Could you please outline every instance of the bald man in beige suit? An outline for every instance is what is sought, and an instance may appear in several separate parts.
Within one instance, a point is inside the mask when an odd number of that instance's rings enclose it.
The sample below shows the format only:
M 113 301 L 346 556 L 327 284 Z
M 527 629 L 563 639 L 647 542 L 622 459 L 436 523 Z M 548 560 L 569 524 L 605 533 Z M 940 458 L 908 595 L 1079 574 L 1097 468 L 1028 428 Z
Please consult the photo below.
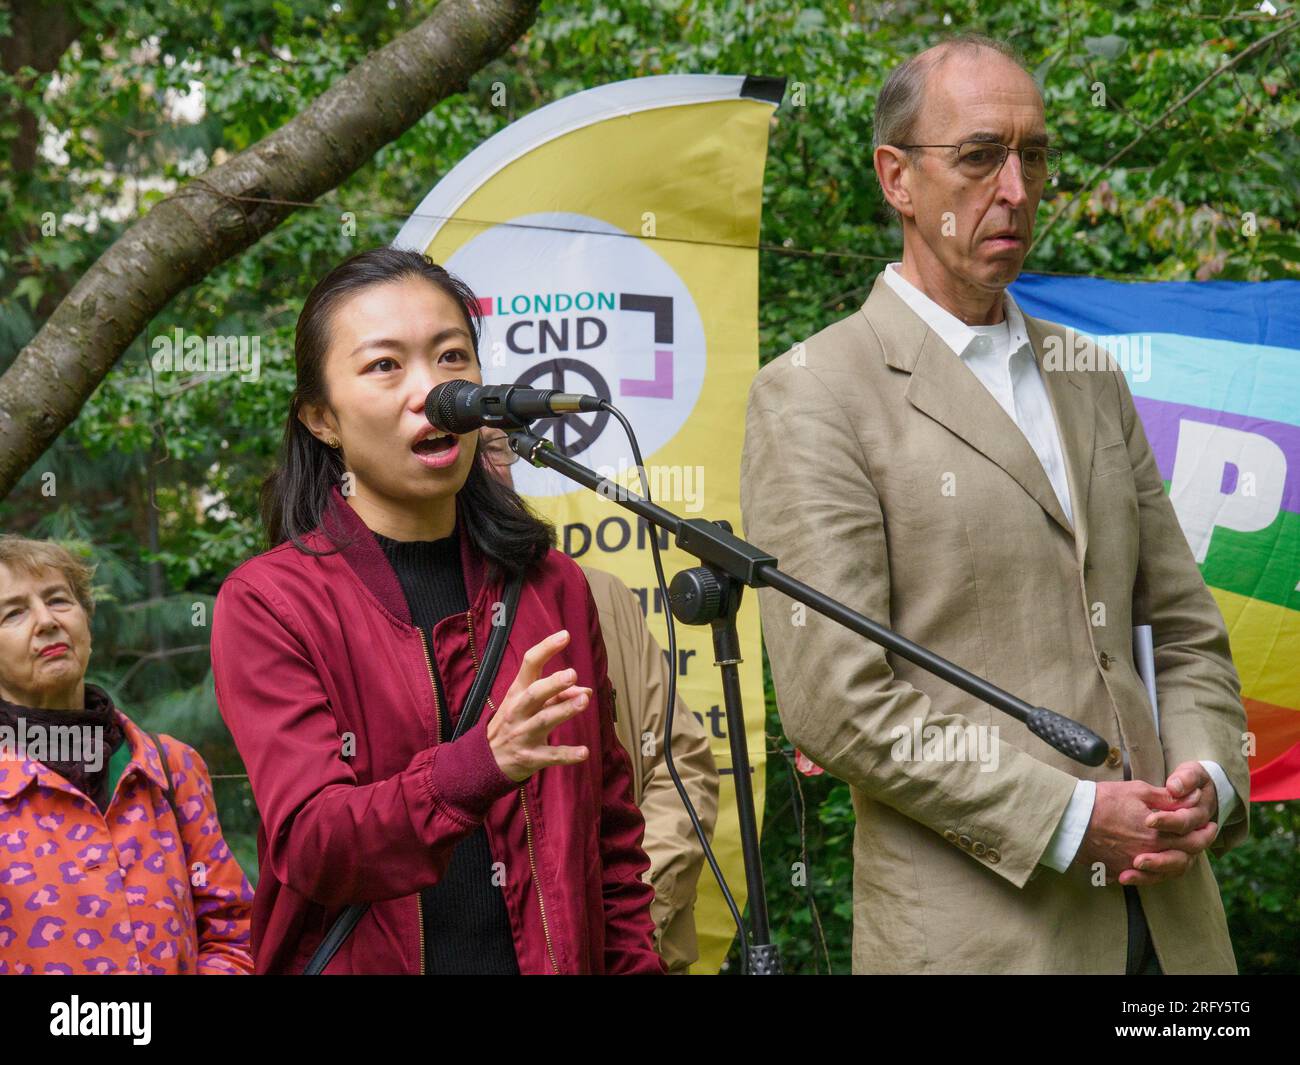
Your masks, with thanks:
M 1048 145 L 1041 97 L 1027 73 L 1001 45 L 978 38 L 931 49 L 890 77 L 877 103 L 875 164 L 884 194 L 903 220 L 904 257 L 878 276 L 863 307 L 765 366 L 752 385 L 747 419 L 741 497 L 746 536 L 778 557 L 781 568 L 1027 701 L 1081 721 L 1111 745 L 1106 763 L 1091 769 L 1065 758 L 1003 713 L 767 589 L 758 595 L 781 716 L 789 740 L 851 787 L 856 812 L 853 967 L 860 973 L 1216 973 L 1236 971 L 1222 904 L 1205 850 L 1223 851 L 1247 837 L 1248 772 L 1243 750 L 1245 717 L 1223 623 L 1176 519 L 1121 371 L 1068 365 L 1074 339 L 1063 327 L 1025 316 L 1005 291 L 1027 254 L 1037 203 L 1057 161 Z M 1133 601 L 1140 571 L 1155 639 L 1160 732 L 1132 656 Z M 970 741 L 930 744 L 932 735 Z

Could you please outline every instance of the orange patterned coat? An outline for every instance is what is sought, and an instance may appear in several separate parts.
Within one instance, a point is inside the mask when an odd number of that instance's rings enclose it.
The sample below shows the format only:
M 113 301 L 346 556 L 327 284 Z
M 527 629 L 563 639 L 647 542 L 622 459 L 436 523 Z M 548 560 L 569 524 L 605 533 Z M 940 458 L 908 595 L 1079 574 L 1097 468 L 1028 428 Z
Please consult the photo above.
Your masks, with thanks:
M 253 891 L 222 836 L 207 767 L 194 749 L 168 736 L 160 737 L 172 778 L 175 815 L 166 800 L 164 771 L 150 737 L 117 710 L 131 754 L 105 813 L 60 775 L 34 759 L 0 759 L 0 974 L 196 974 L 251 974 L 250 919 Z

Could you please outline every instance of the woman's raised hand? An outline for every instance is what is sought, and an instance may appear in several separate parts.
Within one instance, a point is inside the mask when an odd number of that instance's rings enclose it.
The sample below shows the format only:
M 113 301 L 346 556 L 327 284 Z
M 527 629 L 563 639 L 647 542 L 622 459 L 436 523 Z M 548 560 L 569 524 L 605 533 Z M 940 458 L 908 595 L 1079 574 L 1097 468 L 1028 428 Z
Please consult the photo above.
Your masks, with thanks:
M 552 729 L 586 709 L 592 693 L 590 688 L 572 686 L 577 674 L 570 668 L 541 679 L 541 673 L 547 662 L 569 642 L 569 633 L 561 629 L 525 652 L 520 669 L 499 710 L 488 722 L 487 737 L 493 754 L 502 773 L 516 782 L 523 782 L 540 769 L 550 766 L 579 764 L 589 756 L 587 747 L 551 746 L 547 739 Z

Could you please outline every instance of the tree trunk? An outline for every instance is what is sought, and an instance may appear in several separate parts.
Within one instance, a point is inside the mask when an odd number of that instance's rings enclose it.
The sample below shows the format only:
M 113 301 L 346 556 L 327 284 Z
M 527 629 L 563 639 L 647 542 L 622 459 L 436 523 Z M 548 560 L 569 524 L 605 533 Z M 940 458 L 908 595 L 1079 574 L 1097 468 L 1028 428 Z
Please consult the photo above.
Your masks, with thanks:
M 132 340 L 180 292 L 275 228 L 295 208 L 274 201 L 310 202 L 340 184 L 445 97 L 464 90 L 471 75 L 507 49 L 533 22 L 540 0 L 443 0 L 423 23 L 368 57 L 290 122 L 249 149 L 188 183 L 128 229 L 90 268 L 0 379 L 0 498 L 4 497 L 78 412 Z M 238 202 L 230 197 L 252 198 L 259 203 Z
M 0 39 L 0 67 L 6 74 L 17 75 L 22 67 L 31 67 L 38 75 L 48 73 L 56 68 L 65 50 L 80 34 L 82 25 L 69 5 L 46 0 L 13 0 L 10 6 L 12 35 Z M 4 99 L 0 105 L 5 111 L 13 111 L 18 134 L 10 143 L 9 165 L 13 173 L 24 174 L 33 170 L 39 142 L 38 120 L 31 110 Z M 19 78 L 26 88 L 34 78 Z

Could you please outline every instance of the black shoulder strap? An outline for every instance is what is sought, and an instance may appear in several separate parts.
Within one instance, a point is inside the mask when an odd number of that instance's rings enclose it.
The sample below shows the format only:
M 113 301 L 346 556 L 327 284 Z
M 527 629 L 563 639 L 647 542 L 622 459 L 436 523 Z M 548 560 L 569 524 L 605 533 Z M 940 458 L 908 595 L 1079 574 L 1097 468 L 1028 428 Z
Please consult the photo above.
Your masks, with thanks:
M 324 937 L 303 971 L 303 975 L 320 975 L 344 941 L 351 933 L 369 907 L 369 903 L 349 905 L 339 916 Z
M 476 724 L 497 674 L 517 608 L 522 588 L 522 578 L 511 581 L 505 590 L 504 615 L 501 624 L 494 624 L 485 653 L 484 661 L 471 687 L 452 736 L 453 741 Z
M 468 693 L 452 737 L 453 742 L 477 722 L 496 676 L 515 617 L 523 584 L 523 576 L 511 580 L 506 588 L 502 624 L 494 625 L 485 653 L 484 660 Z M 339 915 L 303 970 L 303 975 L 320 975 L 369 908 L 369 902 L 350 905 Z
M 189 854 L 184 837 L 184 832 L 174 798 L 174 787 L 170 768 L 160 736 L 155 733 L 149 733 L 159 756 L 166 785 L 164 793 L 175 820 L 178 832 L 178 841 L 183 849 L 185 856 L 187 870 L 189 870 L 190 862 Z
M 157 733 L 149 733 L 157 751 L 166 783 L 165 796 L 175 816 L 176 812 L 174 798 L 174 788 L 169 767 L 161 739 Z

